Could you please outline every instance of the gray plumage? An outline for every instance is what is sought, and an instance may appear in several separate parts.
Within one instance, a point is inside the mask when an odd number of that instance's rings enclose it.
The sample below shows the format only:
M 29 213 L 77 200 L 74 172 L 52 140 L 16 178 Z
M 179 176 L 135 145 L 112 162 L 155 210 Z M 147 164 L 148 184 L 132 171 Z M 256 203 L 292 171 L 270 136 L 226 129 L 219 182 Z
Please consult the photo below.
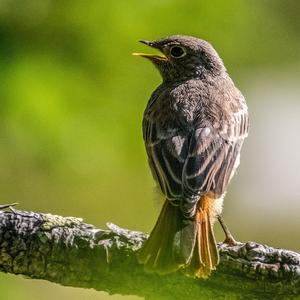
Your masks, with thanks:
M 144 114 L 143 127 L 143 135 L 152 172 L 162 191 L 170 201 L 181 205 L 182 211 L 187 215 L 193 215 L 199 195 L 208 193 L 215 198 L 219 197 L 224 193 L 237 161 L 243 140 L 247 136 L 249 125 L 247 107 L 243 96 L 230 79 L 221 60 L 214 49 L 205 41 L 190 37 L 180 36 L 173 36 L 154 42 L 155 47 L 166 53 L 171 45 L 183 45 L 188 53 L 180 59 L 162 60 L 158 63 L 154 62 L 163 77 L 163 83 L 155 90 L 150 99 Z
M 154 178 L 169 203 L 180 208 L 182 220 L 193 220 L 201 197 L 205 196 L 211 199 L 218 199 L 222 197 L 235 170 L 239 163 L 239 156 L 243 141 L 248 134 L 249 124 L 247 105 L 243 96 L 231 80 L 221 59 L 211 45 L 205 41 L 193 37 L 177 35 L 151 42 L 143 41 L 147 45 L 158 49 L 165 55 L 161 57 L 156 55 L 142 55 L 152 61 L 162 76 L 163 82 L 152 94 L 144 113 L 143 126 L 143 134 L 150 167 Z M 177 265 L 188 265 L 191 258 L 191 253 Z M 193 241 L 189 251 L 195 246 L 195 241 Z

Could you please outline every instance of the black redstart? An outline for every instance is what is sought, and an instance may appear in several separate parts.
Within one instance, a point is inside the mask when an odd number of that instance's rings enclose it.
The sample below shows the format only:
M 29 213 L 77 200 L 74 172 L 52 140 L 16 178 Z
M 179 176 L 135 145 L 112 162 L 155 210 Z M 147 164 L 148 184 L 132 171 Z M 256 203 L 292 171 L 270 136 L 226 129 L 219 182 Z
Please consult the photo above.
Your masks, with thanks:
M 146 270 L 164 274 L 180 269 L 188 275 L 195 277 L 208 277 L 220 261 L 213 231 L 213 222 L 221 215 L 223 198 L 230 180 L 239 164 L 240 151 L 244 140 L 247 136 L 249 127 L 248 110 L 244 97 L 231 80 L 222 61 L 212 46 L 206 41 L 190 36 L 176 35 L 154 41 L 140 41 L 143 43 L 160 51 L 160 55 L 138 53 L 134 53 L 148 59 L 157 67 L 164 81 L 152 94 L 144 113 L 143 126 L 143 134 L 150 167 L 154 178 L 165 199 L 164 204 L 156 224 L 139 255 L 139 261 L 144 264 Z M 226 234 L 228 242 L 233 242 L 232 235 Z

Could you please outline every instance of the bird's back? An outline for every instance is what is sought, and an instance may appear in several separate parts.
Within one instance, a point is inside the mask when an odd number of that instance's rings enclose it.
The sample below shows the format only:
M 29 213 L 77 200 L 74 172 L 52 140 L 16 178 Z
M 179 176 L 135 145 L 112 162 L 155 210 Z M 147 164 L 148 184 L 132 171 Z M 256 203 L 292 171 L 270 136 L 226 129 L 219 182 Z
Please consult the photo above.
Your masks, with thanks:
M 223 197 L 232 176 L 239 163 L 239 156 L 243 141 L 247 135 L 249 124 L 247 106 L 242 95 L 232 82 L 221 59 L 210 44 L 196 38 L 178 35 L 152 42 L 144 41 L 142 42 L 160 50 L 165 56 L 140 54 L 152 61 L 159 70 L 163 79 L 163 84 L 158 87 L 152 95 L 144 113 L 143 126 L 143 135 L 151 171 L 166 200 L 156 224 L 139 257 L 145 268 L 163 274 L 182 268 L 186 274 L 197 277 L 207 277 L 217 265 L 219 260 L 216 243 L 212 229 L 213 223 L 222 210 Z
M 230 164 L 233 172 L 236 166 L 235 160 L 237 160 L 242 143 L 248 132 L 249 125 L 247 108 L 244 98 L 240 92 L 234 85 L 228 75 L 212 80 L 188 80 L 179 84 L 167 85 L 160 85 L 152 95 L 145 110 L 143 124 L 143 134 L 152 173 L 165 195 L 171 200 L 183 196 L 183 169 L 188 156 L 191 140 L 200 145 L 200 149 L 205 147 L 208 152 L 210 144 L 212 148 L 217 144 L 223 144 L 219 146 L 220 150 L 224 147 L 226 151 L 231 149 L 232 153 Z M 228 174 L 228 178 L 218 186 L 212 184 L 205 192 L 217 193 L 219 197 L 226 188 L 231 174 Z M 194 169 L 200 168 L 199 164 L 204 163 L 204 158 L 196 163 L 197 167 L 193 164 Z M 161 164 L 166 165 L 160 172 Z M 164 177 L 169 178 L 166 185 Z M 167 162 L 168 157 L 173 162 Z M 172 194 L 172 186 L 174 191 Z

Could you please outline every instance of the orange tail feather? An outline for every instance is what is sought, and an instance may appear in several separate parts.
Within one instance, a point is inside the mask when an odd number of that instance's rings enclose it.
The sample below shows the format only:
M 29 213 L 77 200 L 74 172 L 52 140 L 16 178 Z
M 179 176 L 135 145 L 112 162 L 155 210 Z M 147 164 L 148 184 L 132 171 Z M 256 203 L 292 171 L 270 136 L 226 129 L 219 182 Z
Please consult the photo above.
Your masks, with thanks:
M 212 270 L 215 270 L 219 262 L 219 255 L 215 239 L 213 232 L 211 216 L 212 212 L 212 207 L 214 199 L 209 198 L 204 196 L 200 200 L 198 205 L 196 217 L 197 227 L 196 243 L 191 261 L 188 267 L 184 271 L 187 275 L 202 278 L 206 278 L 210 275 Z
M 179 208 L 172 205 L 166 200 L 156 224 L 149 237 L 139 254 L 138 259 L 140 263 L 144 264 L 146 271 L 155 272 L 162 274 L 173 272 L 180 269 L 188 275 L 194 277 L 205 278 L 209 276 L 211 271 L 215 269 L 219 261 L 219 256 L 212 228 L 212 223 L 211 219 L 212 207 L 214 200 L 207 197 L 202 197 L 199 201 L 195 218 L 188 219 L 183 217 L 183 215 Z

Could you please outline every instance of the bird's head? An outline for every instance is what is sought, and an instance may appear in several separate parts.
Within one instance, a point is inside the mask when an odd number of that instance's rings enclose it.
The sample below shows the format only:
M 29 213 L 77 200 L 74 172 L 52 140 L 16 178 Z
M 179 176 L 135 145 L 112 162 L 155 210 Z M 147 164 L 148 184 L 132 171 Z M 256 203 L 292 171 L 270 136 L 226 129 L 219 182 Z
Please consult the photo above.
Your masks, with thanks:
M 220 74 L 226 70 L 221 59 L 213 47 L 206 41 L 191 36 L 175 35 L 169 37 L 153 41 L 140 40 L 140 42 L 160 51 L 160 54 L 132 53 L 134 54 L 149 59 L 157 67 L 161 74 L 164 81 L 179 81 L 194 78 L 202 78 L 209 75 L 215 76 Z

